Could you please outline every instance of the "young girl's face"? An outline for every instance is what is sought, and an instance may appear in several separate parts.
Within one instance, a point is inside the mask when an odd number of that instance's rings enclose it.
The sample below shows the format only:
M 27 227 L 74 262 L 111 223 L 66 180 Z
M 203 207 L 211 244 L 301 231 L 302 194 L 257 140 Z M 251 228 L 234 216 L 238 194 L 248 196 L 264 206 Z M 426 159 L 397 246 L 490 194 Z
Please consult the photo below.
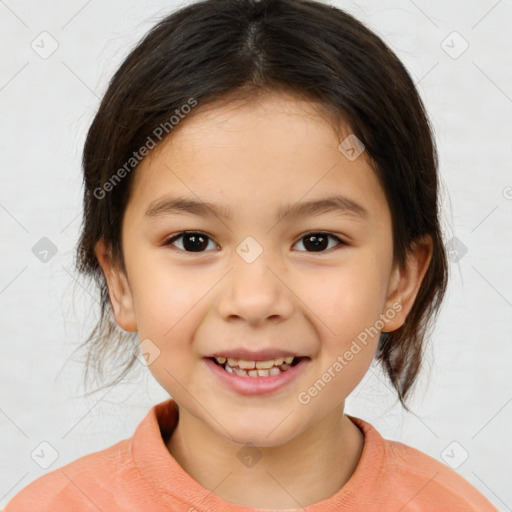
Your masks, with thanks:
M 253 102 L 235 103 L 200 112 L 182 122 L 156 152 L 145 158 L 137 170 L 122 226 L 122 242 L 127 274 L 116 270 L 108 282 L 117 322 L 124 330 L 137 331 L 154 377 L 187 413 L 212 432 L 232 441 L 267 446 L 279 445 L 306 431 L 329 413 L 343 407 L 345 398 L 364 376 L 374 356 L 378 340 L 375 330 L 391 331 L 401 326 L 414 298 L 398 306 L 400 289 L 412 288 L 392 264 L 392 220 L 386 198 L 364 154 L 350 160 L 338 147 L 341 141 L 326 120 L 306 102 L 282 93 L 273 93 Z M 232 386 L 229 381 L 256 377 L 234 377 L 208 359 L 235 350 L 268 351 L 305 357 L 302 363 L 289 374 L 277 388 L 255 391 L 256 383 L 245 391 Z M 291 207 L 295 212 L 304 203 L 335 197 L 343 197 L 360 206 L 356 209 L 329 208 L 303 209 L 301 215 L 278 215 Z M 178 198 L 202 204 L 195 212 L 165 208 L 165 202 Z M 197 232 L 192 235 L 177 237 L 184 231 Z

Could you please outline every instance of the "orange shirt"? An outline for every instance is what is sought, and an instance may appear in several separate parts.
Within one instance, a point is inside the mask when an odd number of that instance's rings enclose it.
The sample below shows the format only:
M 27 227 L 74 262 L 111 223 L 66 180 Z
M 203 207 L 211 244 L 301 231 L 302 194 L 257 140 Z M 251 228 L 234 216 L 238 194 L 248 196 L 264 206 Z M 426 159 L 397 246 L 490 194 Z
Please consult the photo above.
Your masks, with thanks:
M 137 427 L 133 436 L 103 450 L 89 454 L 40 477 L 20 491 L 7 505 L 3 512 L 112 512 L 116 511 L 143 512 L 245 512 L 261 510 L 238 505 L 225 501 L 201 485 L 183 470 L 167 449 L 164 441 L 172 432 L 178 420 L 178 405 L 170 399 L 153 407 Z M 307 512 L 418 512 L 422 511 L 443 512 L 499 512 L 480 492 L 455 471 L 433 458 L 413 448 L 398 442 L 386 440 L 368 423 L 358 418 L 347 416 L 363 431 L 365 442 L 361 457 L 356 469 L 347 483 L 333 496 L 307 507 Z

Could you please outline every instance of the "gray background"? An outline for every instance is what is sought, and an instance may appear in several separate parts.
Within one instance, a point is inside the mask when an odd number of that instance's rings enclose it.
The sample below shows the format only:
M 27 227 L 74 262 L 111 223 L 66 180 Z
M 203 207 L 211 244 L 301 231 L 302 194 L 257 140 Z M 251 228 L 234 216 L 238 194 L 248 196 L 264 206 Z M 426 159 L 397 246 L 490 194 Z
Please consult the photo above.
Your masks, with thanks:
M 0 507 L 37 477 L 93 451 L 101 450 L 130 435 L 152 405 L 168 398 L 145 367 L 112 389 L 84 398 L 77 398 L 83 391 L 81 361 L 66 361 L 91 328 L 97 313 L 96 294 L 78 282 L 72 264 L 81 218 L 81 152 L 85 135 L 108 81 L 129 50 L 159 18 L 183 4 L 171 1 L 0 1 L 0 31 L 2 59 L 0 93 L 2 127 L 0 209 L 1 240 L 0 293 L 1 328 L 0 395 Z M 426 356 L 425 368 L 411 406 L 415 414 L 404 413 L 381 371 L 373 366 L 348 400 L 347 412 L 371 422 L 384 437 L 408 444 L 455 468 L 501 510 L 512 510 L 512 389 L 510 378 L 512 355 L 512 234 L 512 129 L 511 0 L 468 1 L 376 0 L 363 2 L 330 1 L 353 14 L 381 36 L 405 64 L 417 84 L 433 123 L 439 148 L 445 238 L 452 246 L 449 291 Z M 56 253 L 34 255 L 45 236 L 55 247 Z

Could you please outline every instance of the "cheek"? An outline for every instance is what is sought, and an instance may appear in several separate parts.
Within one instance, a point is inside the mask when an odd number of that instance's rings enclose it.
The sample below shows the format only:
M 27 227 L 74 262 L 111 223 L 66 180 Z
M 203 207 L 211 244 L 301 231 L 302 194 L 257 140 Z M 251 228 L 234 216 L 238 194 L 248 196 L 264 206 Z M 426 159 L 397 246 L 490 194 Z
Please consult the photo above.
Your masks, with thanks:
M 336 337 L 341 343 L 349 341 L 367 327 L 373 325 L 378 318 L 383 304 L 383 280 L 380 270 L 371 258 L 365 258 L 362 253 L 359 258 L 347 262 L 338 269 L 333 269 L 314 285 L 313 283 L 307 286 L 307 304 L 323 323 L 327 334 Z
M 330 281 L 321 294 L 309 296 L 308 303 L 318 316 L 314 321 L 320 332 L 322 338 L 320 362 L 321 371 L 320 380 L 326 383 L 326 404 L 339 401 L 339 396 L 348 396 L 367 373 L 375 354 L 381 330 L 376 326 L 381 310 L 381 306 L 378 275 L 374 272 L 352 272 L 341 275 L 339 279 Z
M 209 291 L 204 279 L 190 279 L 188 273 L 178 271 L 169 267 L 153 265 L 151 269 L 138 276 L 138 285 L 134 293 L 135 307 L 139 336 L 142 350 L 145 344 L 157 355 L 149 365 L 149 369 L 156 381 L 176 399 L 187 400 L 187 396 L 180 396 L 181 385 L 185 385 L 193 373 L 191 371 L 198 362 L 199 355 L 193 341 L 196 330 L 201 321 L 201 299 Z
M 181 271 L 178 267 L 160 263 L 156 263 L 139 272 L 134 272 L 134 284 L 133 289 L 134 307 L 140 339 L 148 338 L 154 339 L 156 343 L 164 348 L 171 342 L 176 345 L 179 340 L 187 341 L 195 331 L 194 322 L 198 321 L 197 316 L 200 312 L 200 305 L 202 300 L 215 283 L 213 275 L 211 281 L 205 277 L 204 273 L 194 272 L 189 269 Z

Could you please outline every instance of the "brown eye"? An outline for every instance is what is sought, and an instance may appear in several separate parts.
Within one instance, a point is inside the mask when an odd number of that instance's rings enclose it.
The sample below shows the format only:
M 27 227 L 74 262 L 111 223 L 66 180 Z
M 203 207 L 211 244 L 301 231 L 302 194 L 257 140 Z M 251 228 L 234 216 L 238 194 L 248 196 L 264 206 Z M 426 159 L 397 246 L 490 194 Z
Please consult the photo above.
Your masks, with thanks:
M 174 245 L 179 251 L 186 252 L 197 252 L 195 253 L 206 252 L 210 241 L 214 247 L 218 247 L 209 236 L 201 232 L 195 232 L 191 231 L 180 233 L 167 240 L 164 245 Z M 297 243 L 302 242 L 307 252 L 314 252 L 321 253 L 340 245 L 346 245 L 340 238 L 332 234 L 324 232 L 311 232 L 301 238 Z M 339 242 L 334 245 L 330 244 L 330 239 Z M 180 247 L 174 244 L 178 241 L 182 242 Z
M 313 232 L 309 233 L 301 238 L 298 243 L 303 241 L 303 245 L 311 250 L 306 252 L 323 252 L 327 249 L 333 248 L 329 246 L 329 239 L 333 239 L 340 243 L 336 245 L 344 245 L 344 242 L 336 236 L 329 233 L 321 232 Z
M 173 245 L 176 240 L 182 239 L 182 244 L 183 248 L 177 248 L 180 250 L 187 252 L 204 252 L 204 250 L 208 245 L 209 237 L 203 233 L 199 232 L 185 232 L 177 235 L 168 240 L 164 245 Z

